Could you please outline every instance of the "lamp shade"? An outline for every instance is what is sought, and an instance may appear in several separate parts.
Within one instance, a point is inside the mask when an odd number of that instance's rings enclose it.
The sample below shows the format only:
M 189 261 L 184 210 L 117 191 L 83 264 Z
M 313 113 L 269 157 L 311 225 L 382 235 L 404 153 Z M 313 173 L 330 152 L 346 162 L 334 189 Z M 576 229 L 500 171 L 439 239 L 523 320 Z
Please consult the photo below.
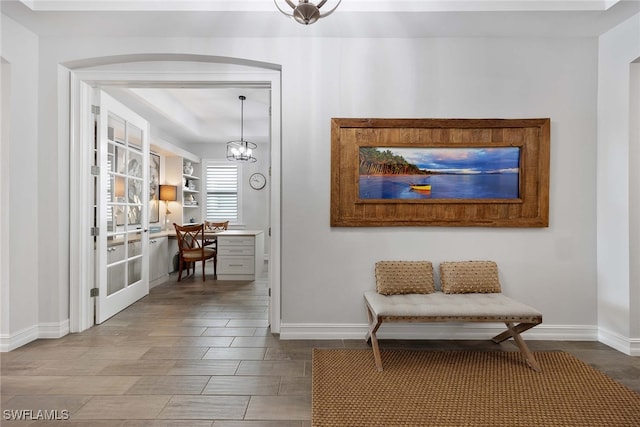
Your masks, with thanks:
M 114 182 L 115 183 L 114 194 L 115 197 L 120 198 L 125 197 L 125 178 L 123 177 L 116 176 Z
M 177 186 L 171 185 L 160 185 L 159 198 L 160 200 L 167 201 L 176 201 L 177 199 Z

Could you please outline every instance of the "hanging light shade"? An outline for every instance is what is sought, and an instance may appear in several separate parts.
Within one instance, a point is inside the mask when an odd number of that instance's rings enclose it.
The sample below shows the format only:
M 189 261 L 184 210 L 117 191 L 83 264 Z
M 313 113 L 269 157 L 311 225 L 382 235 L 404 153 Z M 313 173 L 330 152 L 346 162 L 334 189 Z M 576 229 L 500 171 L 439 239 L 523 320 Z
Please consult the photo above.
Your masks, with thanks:
M 327 16 L 334 12 L 342 0 L 338 0 L 337 4 L 331 9 L 322 14 L 319 9 L 328 1 L 324 0 L 319 1 L 317 5 L 307 0 L 299 0 L 297 5 L 290 0 L 285 0 L 286 4 L 293 10 L 290 12 L 282 9 L 278 3 L 278 0 L 273 1 L 280 12 L 289 17 L 304 25 L 309 25 L 314 23 L 319 19 Z
M 228 160 L 233 161 L 255 162 L 258 160 L 254 155 L 254 150 L 258 147 L 255 143 L 243 140 L 243 108 L 246 97 L 242 95 L 238 97 L 241 101 L 241 136 L 240 140 L 234 140 L 227 142 L 227 154 L 226 156 Z

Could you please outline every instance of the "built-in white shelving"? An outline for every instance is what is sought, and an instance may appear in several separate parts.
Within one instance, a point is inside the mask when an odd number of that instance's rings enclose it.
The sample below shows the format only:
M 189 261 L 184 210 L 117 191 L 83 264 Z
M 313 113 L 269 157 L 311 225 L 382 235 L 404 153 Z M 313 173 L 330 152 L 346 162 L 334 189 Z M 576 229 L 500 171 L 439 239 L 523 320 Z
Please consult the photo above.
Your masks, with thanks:
M 179 224 L 198 223 L 202 223 L 201 172 L 201 166 L 200 162 L 180 156 L 172 156 L 166 158 L 166 178 L 167 184 L 176 185 L 178 190 L 176 203 L 179 203 L 179 208 L 171 209 L 170 222 Z

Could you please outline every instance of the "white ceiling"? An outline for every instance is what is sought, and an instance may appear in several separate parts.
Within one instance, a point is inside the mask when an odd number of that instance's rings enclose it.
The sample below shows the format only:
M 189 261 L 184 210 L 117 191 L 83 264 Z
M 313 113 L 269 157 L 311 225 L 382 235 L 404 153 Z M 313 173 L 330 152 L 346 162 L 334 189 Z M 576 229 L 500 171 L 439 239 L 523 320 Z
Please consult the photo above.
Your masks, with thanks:
M 242 133 L 245 140 L 261 144 L 269 142 L 269 122 L 270 90 L 265 88 L 227 87 L 195 88 L 134 88 L 113 87 L 104 88 L 106 92 L 144 117 L 152 123 L 154 130 L 163 136 L 173 140 L 191 143 L 222 143 L 240 138 Z M 244 95 L 246 99 L 243 107 L 239 95 Z
M 97 35 L 150 36 L 257 37 L 417 37 L 450 36 L 592 36 L 600 34 L 640 9 L 639 0 L 356 0 L 343 0 L 334 14 L 329 18 L 308 26 L 301 25 L 279 13 L 271 0 L 4 0 L 0 4 L 2 11 L 38 34 L 81 36 Z M 337 0 L 329 0 L 323 9 L 331 7 Z M 282 5 L 285 0 L 276 0 Z
M 3 13 L 39 35 L 81 37 L 118 35 L 122 36 L 269 37 L 498 37 L 538 36 L 595 37 L 640 11 L 640 0 L 380 0 L 343 0 L 334 14 L 309 26 L 301 25 L 279 13 L 271 0 L 0 0 L 0 7 Z M 111 88 L 110 93 L 152 121 L 157 129 L 181 141 L 195 143 L 223 142 L 240 137 L 240 94 L 247 97 L 244 106 L 244 138 L 257 143 L 268 143 L 269 123 L 269 89 L 216 87 L 212 88 Z M 323 9 L 331 8 L 337 0 L 329 0 Z

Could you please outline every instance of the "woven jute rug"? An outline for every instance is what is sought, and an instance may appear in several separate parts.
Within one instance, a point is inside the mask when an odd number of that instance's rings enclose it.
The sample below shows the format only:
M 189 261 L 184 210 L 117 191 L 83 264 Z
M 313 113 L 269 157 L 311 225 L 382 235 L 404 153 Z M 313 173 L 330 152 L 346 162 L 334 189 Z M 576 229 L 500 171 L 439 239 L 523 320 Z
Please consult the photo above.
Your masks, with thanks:
M 312 372 L 312 423 L 313 427 L 328 426 L 342 427 L 351 426 L 496 426 L 515 427 L 562 426 L 640 426 L 640 394 L 615 381 L 567 353 L 561 352 L 540 352 L 534 354 L 544 372 L 536 372 L 526 366 L 521 354 L 516 352 L 416 351 L 395 350 L 382 352 L 384 371 L 379 373 L 375 368 L 372 350 L 314 349 Z

